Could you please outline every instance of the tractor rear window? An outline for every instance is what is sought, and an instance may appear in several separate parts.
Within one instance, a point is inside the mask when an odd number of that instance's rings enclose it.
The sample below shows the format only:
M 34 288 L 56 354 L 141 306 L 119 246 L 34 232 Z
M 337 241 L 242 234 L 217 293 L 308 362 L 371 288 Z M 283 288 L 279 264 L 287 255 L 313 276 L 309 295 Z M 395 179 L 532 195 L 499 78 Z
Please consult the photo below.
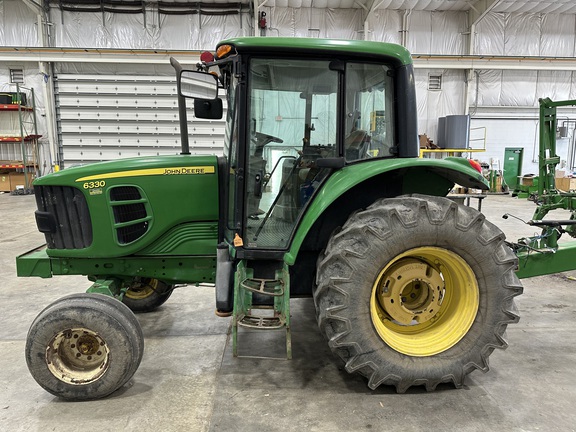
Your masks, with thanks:
M 384 157 L 391 156 L 390 149 L 394 146 L 393 115 L 392 105 L 393 101 L 393 85 L 392 78 L 388 73 L 388 67 L 383 65 L 354 63 L 348 63 L 346 67 L 346 81 L 345 94 L 346 106 L 344 147 L 346 160 L 351 161 L 377 157 Z

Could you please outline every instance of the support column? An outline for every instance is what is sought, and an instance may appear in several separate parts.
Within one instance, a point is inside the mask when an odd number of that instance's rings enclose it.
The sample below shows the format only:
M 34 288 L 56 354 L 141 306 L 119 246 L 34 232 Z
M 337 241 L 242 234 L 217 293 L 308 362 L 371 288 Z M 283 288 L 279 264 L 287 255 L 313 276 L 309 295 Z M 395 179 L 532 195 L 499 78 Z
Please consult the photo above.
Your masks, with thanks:
M 49 145 L 50 163 L 54 166 L 57 162 L 58 149 L 57 145 L 55 121 L 54 115 L 55 109 L 55 100 L 53 90 L 53 86 L 52 67 L 51 63 L 45 62 L 38 62 L 39 71 L 43 77 L 42 89 L 44 102 L 46 125 Z M 45 9 L 38 3 L 32 0 L 23 0 L 24 4 L 30 8 L 33 12 L 37 14 L 37 27 L 39 46 L 43 48 L 51 46 L 49 27 L 51 24 L 49 21 L 49 15 Z
M 56 132 L 55 105 L 54 89 L 51 63 L 45 62 L 38 62 L 39 70 L 43 77 L 42 90 L 45 112 L 45 119 L 48 138 L 51 168 L 59 164 Z M 41 13 L 37 17 L 37 24 L 40 47 L 46 47 L 50 46 L 49 39 L 47 32 L 47 28 L 50 24 Z
M 469 32 L 468 45 L 468 55 L 474 55 L 474 46 L 475 42 L 476 26 L 501 0 L 479 0 L 470 5 L 471 9 L 468 13 Z M 464 99 L 464 114 L 469 114 L 470 102 L 470 97 L 469 93 L 470 89 L 470 83 L 474 77 L 474 69 L 468 69 L 466 73 Z

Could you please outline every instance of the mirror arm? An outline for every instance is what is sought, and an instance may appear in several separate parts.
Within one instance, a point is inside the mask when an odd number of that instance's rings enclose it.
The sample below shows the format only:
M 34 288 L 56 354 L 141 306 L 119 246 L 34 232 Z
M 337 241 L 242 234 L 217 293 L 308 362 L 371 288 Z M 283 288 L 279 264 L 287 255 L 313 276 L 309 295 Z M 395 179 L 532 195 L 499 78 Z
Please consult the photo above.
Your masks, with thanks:
M 172 66 L 176 71 L 179 74 L 183 69 L 181 65 L 174 57 L 170 57 L 170 63 Z
M 176 72 L 177 82 L 178 105 L 179 111 L 180 128 L 181 140 L 181 155 L 190 155 L 189 147 L 188 128 L 187 119 L 186 102 L 185 98 L 181 95 L 180 86 L 180 75 L 183 69 L 181 65 L 175 58 L 171 57 L 170 62 Z
M 184 97 L 179 94 L 178 97 L 178 103 L 180 124 L 181 144 L 181 155 L 190 155 L 189 146 L 188 126 L 187 119 L 186 101 Z

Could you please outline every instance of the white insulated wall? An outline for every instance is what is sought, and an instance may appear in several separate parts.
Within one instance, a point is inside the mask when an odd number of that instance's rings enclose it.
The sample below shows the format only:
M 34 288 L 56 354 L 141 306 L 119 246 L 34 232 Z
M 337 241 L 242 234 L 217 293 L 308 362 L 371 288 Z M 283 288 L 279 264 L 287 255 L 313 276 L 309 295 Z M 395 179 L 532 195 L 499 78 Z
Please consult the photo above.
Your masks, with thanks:
M 65 167 L 76 164 L 130 157 L 181 153 L 180 129 L 175 80 L 173 76 L 146 76 L 71 74 L 59 74 L 56 87 L 59 118 L 59 133 L 62 144 Z M 188 125 L 191 154 L 222 154 L 223 147 L 224 121 L 212 121 L 195 118 L 192 109 L 188 109 Z

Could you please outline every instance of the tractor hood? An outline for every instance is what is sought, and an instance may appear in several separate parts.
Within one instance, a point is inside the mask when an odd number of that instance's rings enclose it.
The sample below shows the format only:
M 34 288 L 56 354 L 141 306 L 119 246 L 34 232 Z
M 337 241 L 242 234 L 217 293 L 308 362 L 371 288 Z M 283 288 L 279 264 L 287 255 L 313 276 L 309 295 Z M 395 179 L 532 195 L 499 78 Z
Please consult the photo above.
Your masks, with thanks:
M 133 255 L 176 254 L 196 254 L 213 253 L 217 236 L 218 206 L 218 169 L 216 156 L 175 155 L 144 158 L 125 159 L 69 168 L 37 179 L 34 184 L 38 208 L 36 215 L 38 229 L 46 235 L 49 256 L 91 257 L 113 257 Z

